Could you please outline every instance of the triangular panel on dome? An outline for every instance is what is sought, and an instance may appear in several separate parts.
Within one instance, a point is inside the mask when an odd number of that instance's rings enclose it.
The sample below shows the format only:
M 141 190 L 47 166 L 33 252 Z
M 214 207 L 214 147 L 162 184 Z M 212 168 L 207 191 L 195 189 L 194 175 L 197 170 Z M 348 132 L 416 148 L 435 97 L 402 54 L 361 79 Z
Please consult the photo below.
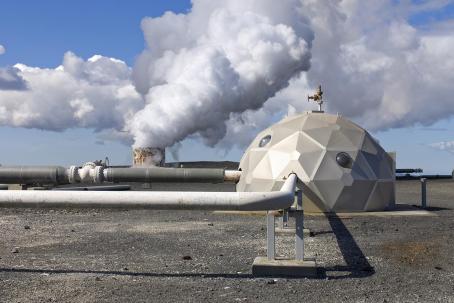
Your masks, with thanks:
M 254 168 L 252 166 L 252 174 L 253 178 L 262 179 L 272 179 L 272 165 L 269 157 L 269 153 L 267 153 Z
M 344 187 L 344 185 L 338 180 L 314 180 L 313 183 L 318 190 L 321 195 L 322 200 L 331 208 L 333 208 L 337 201 Z
M 367 211 L 382 210 L 389 206 L 392 202 L 392 192 L 394 187 L 392 182 L 384 182 L 378 181 L 375 185 L 373 190 L 370 195 L 367 203 L 364 210 Z
M 340 180 L 344 172 L 344 168 L 340 167 L 338 164 L 335 159 L 336 155 L 336 153 L 330 152 L 326 152 L 319 166 L 316 171 L 314 176 L 314 180 Z
M 354 180 L 352 176 L 349 172 L 345 172 L 341 178 L 341 180 L 345 187 L 346 186 L 351 186 L 353 184 Z
M 288 163 L 292 160 L 290 159 L 291 153 L 272 149 L 270 149 L 268 153 L 268 156 L 270 164 L 272 176 L 273 178 L 277 178 L 288 165 Z
M 356 151 L 358 148 L 358 146 L 353 144 L 351 140 L 344 134 L 342 130 L 336 130 L 331 133 L 331 135 L 327 145 L 327 150 L 348 151 Z
M 351 186 L 345 186 L 336 203 L 333 208 L 333 210 L 338 211 L 362 211 L 365 207 L 367 203 L 370 194 L 375 184 L 375 181 L 363 180 L 355 180 Z
M 377 177 L 377 179 L 389 179 L 393 178 L 394 175 L 392 171 L 393 169 L 393 165 L 389 156 L 388 155 L 385 159 L 382 155 L 376 155 L 365 152 L 362 153 L 365 158 Z
M 303 132 L 309 137 L 313 140 L 317 142 L 322 146 L 325 147 L 327 146 L 331 136 L 333 130 L 332 127 L 325 127 L 321 128 L 303 129 Z
M 320 165 L 321 162 L 324 156 L 325 152 L 324 150 L 319 150 L 321 151 L 307 152 L 302 152 L 299 158 L 300 167 L 302 167 L 306 174 L 310 178 L 312 178 Z
M 308 182 L 310 181 L 310 177 L 305 170 L 301 165 L 299 161 L 300 160 L 293 160 L 291 161 L 290 161 L 285 169 L 283 169 L 283 174 L 288 175 L 291 173 L 293 173 L 297 174 L 299 180 L 301 180 L 303 182 Z M 283 175 L 279 176 L 282 177 L 283 177 Z
M 271 136 L 271 140 L 269 144 L 268 143 L 269 146 L 277 144 L 286 139 L 290 136 L 298 132 L 298 130 L 288 128 L 284 127 L 277 127 L 273 129 Z
M 338 116 L 337 123 L 339 125 L 344 129 L 352 130 L 357 131 L 364 132 L 364 129 L 359 126 L 351 121 L 341 116 Z
M 308 117 L 304 123 L 303 128 L 303 130 L 307 130 L 314 129 L 330 127 L 335 123 L 324 118 L 325 115 L 321 114 L 309 114 Z
M 392 157 L 387 153 L 386 152 L 382 154 L 380 158 L 382 159 L 380 163 L 380 174 L 379 178 L 382 179 L 394 179 L 395 177 L 395 172 L 394 161 Z
M 370 134 L 366 133 L 364 139 L 362 147 L 361 145 L 361 150 L 371 154 L 377 154 L 381 148 L 378 145 L 376 141 L 372 138 Z
M 248 151 L 249 156 L 246 161 L 242 161 L 240 165 L 240 167 L 244 170 L 246 169 L 251 170 L 256 167 L 261 160 L 265 157 L 267 153 L 267 149 L 258 148 L 254 148 Z
M 293 132 L 293 133 L 284 138 L 283 138 L 278 142 L 273 145 L 270 149 L 278 151 L 281 151 L 289 153 L 295 150 L 296 150 L 298 141 L 300 134 L 299 132 Z
M 304 184 L 306 188 L 309 189 L 313 196 L 316 196 L 318 199 L 319 200 L 323 202 L 323 198 L 324 199 L 320 191 L 314 183 L 315 182 L 311 181 Z M 303 191 L 303 195 L 307 195 L 308 194 L 307 190 L 304 193 Z
M 353 162 L 351 173 L 354 179 L 363 180 L 376 180 L 377 178 L 375 173 L 374 172 L 373 168 L 370 167 L 367 160 L 363 154 L 363 152 L 359 152 Z
M 349 138 L 348 139 L 353 145 L 354 147 L 359 149 L 364 144 L 365 132 L 366 131 L 342 127 L 341 130 L 341 131 L 345 137 Z
M 315 152 L 313 151 L 320 152 L 326 149 L 323 145 L 319 142 L 315 140 L 307 134 L 303 132 L 300 132 L 299 134 L 297 146 L 297 150 L 301 152 Z

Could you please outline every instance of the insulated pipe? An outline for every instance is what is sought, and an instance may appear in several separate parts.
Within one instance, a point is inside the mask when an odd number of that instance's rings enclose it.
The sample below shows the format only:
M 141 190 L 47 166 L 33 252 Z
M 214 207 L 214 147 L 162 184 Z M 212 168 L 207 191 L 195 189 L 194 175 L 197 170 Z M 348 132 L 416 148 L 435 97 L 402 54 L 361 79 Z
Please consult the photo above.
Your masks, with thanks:
M 8 167 L 0 166 L 0 183 L 11 184 L 58 184 L 81 183 L 123 182 L 140 182 L 144 183 L 159 182 L 207 182 L 211 183 L 234 182 L 238 182 L 241 175 L 241 171 L 231 171 L 222 169 L 206 168 L 171 168 L 153 167 L 131 168 L 106 168 L 89 163 L 80 168 L 76 166 L 72 166 L 68 169 L 58 166 L 10 166 Z
M 48 184 L 65 184 L 69 183 L 68 181 L 67 172 L 66 168 L 58 166 L 0 166 L 0 183 L 11 184 L 31 184 L 35 183 Z
M 49 208 L 106 208 L 139 209 L 184 210 L 236 210 L 243 211 L 276 210 L 289 208 L 294 202 L 294 197 L 296 182 L 296 174 L 291 174 L 284 183 L 280 191 L 270 192 L 156 192 L 93 192 L 87 191 L 83 192 L 67 191 L 0 191 L 0 207 Z
M 151 167 L 135 167 L 131 168 L 106 168 L 103 172 L 104 180 L 110 182 L 139 182 L 143 183 L 158 182 L 197 182 L 202 183 L 206 182 L 213 183 L 222 183 L 225 179 L 224 169 L 202 168 L 173 168 Z

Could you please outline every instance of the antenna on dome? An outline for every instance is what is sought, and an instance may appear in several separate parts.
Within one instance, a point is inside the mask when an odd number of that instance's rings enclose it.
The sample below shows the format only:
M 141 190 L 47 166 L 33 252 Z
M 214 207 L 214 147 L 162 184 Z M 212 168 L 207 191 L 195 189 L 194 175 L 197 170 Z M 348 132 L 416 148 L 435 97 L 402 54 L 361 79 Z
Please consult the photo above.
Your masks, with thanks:
M 317 103 L 319 107 L 319 112 L 323 112 L 322 108 L 323 100 L 323 92 L 321 86 L 322 85 L 319 85 L 317 90 L 315 94 L 311 96 L 308 96 L 308 102 L 312 100 L 313 101 Z

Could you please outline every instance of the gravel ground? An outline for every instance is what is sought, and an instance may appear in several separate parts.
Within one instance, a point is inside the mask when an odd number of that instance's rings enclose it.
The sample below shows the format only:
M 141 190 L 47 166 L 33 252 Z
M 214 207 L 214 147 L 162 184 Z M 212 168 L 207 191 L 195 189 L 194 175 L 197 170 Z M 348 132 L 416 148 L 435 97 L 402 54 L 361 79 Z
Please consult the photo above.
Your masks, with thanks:
M 454 302 L 454 209 L 454 183 L 450 181 L 430 181 L 428 187 L 429 201 L 433 216 L 412 216 L 390 217 L 336 215 L 328 216 L 306 216 L 306 227 L 312 229 L 311 237 L 306 238 L 306 255 L 315 257 L 320 266 L 320 279 L 255 278 L 251 276 L 251 264 L 256 256 L 265 254 L 265 217 L 258 215 L 237 215 L 206 212 L 134 211 L 89 210 L 84 211 L 0 209 L 0 302 L 264 302 L 298 301 L 313 302 Z M 398 201 L 413 204 L 419 200 L 419 183 L 415 181 L 399 181 L 398 186 Z M 290 255 L 293 251 L 293 237 L 283 235 L 278 238 L 277 254 Z M 212 190 L 232 190 L 226 185 L 208 186 Z M 207 185 L 191 185 L 191 189 L 207 190 Z M 167 185 L 157 185 L 154 189 L 164 189 Z

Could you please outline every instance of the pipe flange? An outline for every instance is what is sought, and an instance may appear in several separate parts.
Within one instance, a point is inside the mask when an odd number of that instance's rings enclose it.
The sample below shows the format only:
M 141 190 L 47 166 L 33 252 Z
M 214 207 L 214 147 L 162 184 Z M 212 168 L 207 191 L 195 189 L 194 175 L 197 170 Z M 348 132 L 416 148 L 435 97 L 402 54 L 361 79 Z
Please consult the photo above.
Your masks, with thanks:
M 89 167 L 93 169 L 97 166 L 96 165 L 94 162 L 87 162 L 83 164 L 82 167 L 82 168 Z
M 68 172 L 68 180 L 70 184 L 77 183 L 78 181 L 79 174 L 78 173 L 78 167 L 76 166 L 70 166 Z
M 94 169 L 93 179 L 94 183 L 102 183 L 104 180 L 104 173 L 103 175 L 104 167 L 102 166 L 96 166 Z

